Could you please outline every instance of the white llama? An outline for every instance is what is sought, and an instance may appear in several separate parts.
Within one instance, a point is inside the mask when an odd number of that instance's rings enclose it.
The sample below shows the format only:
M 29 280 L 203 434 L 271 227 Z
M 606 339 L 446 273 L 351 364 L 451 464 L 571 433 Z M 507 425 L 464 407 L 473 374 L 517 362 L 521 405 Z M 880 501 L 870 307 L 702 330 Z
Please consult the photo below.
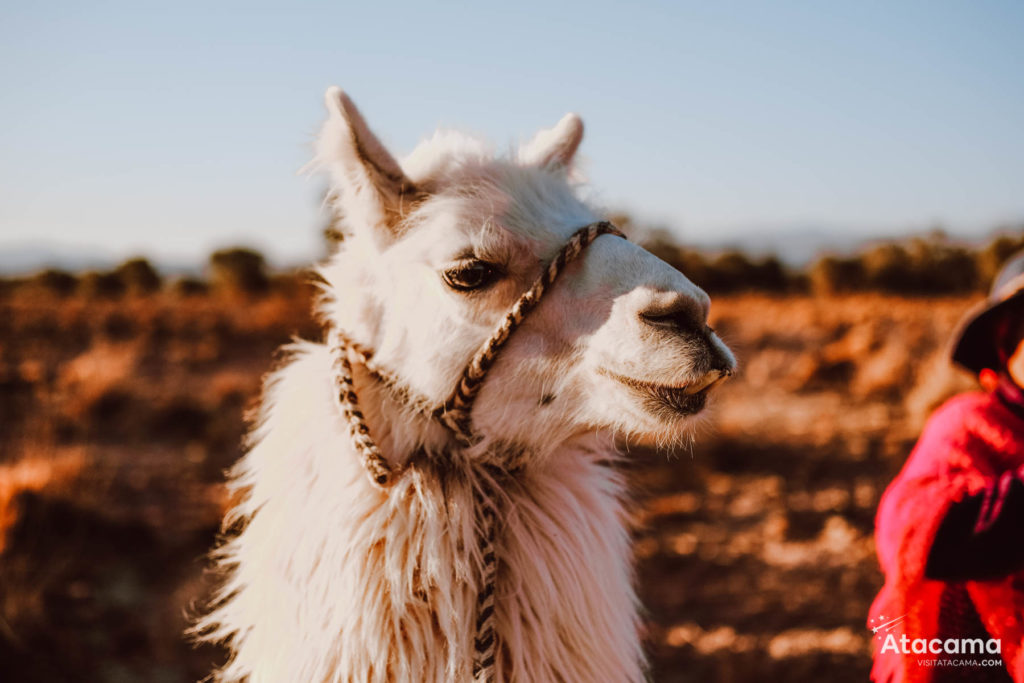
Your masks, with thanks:
M 340 251 L 319 271 L 325 281 L 322 311 L 334 343 L 295 342 L 287 361 L 266 383 L 261 416 L 230 482 L 240 499 L 224 526 L 240 530 L 216 552 L 226 583 L 194 631 L 204 639 L 227 643 L 232 655 L 215 679 L 256 683 L 498 680 L 540 683 L 641 681 L 645 677 L 623 480 L 616 468 L 615 436 L 655 438 L 664 443 L 686 439 L 712 385 L 732 371 L 735 358 L 706 324 L 710 299 L 681 273 L 616 234 L 600 236 L 571 262 L 501 349 L 471 409 L 473 444 L 465 445 L 436 418 L 472 357 L 574 232 L 597 221 L 595 211 L 578 198 L 569 175 L 583 129 L 579 118 L 571 114 L 505 159 L 467 136 L 438 132 L 399 164 L 383 147 L 344 92 L 331 88 L 326 98 L 329 115 L 318 143 L 317 163 L 329 171 L 346 234 Z M 367 428 L 394 476 L 383 488 L 372 481 L 337 396 L 339 353 L 351 364 L 351 383 Z M 493 661 L 487 674 L 474 674 L 475 638 L 484 615 L 493 619 Z M 493 511 L 494 577 L 488 576 L 481 504 Z M 478 595 L 493 592 L 493 614 L 479 615 Z

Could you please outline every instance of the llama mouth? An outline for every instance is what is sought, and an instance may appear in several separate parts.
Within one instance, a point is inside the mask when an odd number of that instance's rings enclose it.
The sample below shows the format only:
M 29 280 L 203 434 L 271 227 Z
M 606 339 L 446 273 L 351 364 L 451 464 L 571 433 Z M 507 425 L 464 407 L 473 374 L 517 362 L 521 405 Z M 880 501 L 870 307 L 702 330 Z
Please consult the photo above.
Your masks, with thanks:
M 684 385 L 666 385 L 629 377 L 606 371 L 603 373 L 630 388 L 649 402 L 649 407 L 655 412 L 661 412 L 667 408 L 675 413 L 690 415 L 698 413 L 704 409 L 709 391 L 733 374 L 730 370 L 711 370 L 699 379 Z

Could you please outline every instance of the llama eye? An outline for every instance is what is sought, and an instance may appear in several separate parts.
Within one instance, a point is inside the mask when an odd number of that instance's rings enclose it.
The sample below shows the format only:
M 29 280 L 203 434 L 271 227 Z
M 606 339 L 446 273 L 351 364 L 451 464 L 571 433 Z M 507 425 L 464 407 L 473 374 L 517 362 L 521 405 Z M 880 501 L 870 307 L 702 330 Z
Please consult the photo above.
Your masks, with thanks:
M 457 290 L 464 291 L 482 288 L 488 285 L 495 279 L 497 272 L 494 266 L 483 261 L 473 260 L 460 263 L 444 272 L 442 276 L 446 284 Z

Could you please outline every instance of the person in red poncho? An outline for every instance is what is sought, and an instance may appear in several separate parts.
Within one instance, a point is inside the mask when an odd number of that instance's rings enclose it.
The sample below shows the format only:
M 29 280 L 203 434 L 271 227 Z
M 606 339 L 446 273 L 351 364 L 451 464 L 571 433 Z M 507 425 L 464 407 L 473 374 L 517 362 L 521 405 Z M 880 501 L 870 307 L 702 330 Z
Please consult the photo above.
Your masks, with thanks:
M 1024 683 L 1024 251 L 1004 265 L 985 304 L 967 315 L 954 340 L 953 361 L 978 374 L 985 391 L 961 394 L 948 401 L 931 416 L 907 462 L 882 497 L 876 519 L 876 549 L 887 581 L 871 607 L 868 626 L 876 632 L 872 680 L 878 683 L 997 681 Z

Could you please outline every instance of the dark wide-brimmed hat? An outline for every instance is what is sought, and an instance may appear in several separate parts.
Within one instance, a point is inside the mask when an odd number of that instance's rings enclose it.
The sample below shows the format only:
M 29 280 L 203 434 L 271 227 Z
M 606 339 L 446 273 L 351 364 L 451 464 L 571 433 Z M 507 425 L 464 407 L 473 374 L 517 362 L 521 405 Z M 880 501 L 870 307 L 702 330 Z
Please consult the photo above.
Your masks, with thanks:
M 1024 312 L 1024 250 L 1008 260 L 996 277 L 986 301 L 975 307 L 964 316 L 953 338 L 952 360 L 976 374 L 987 368 L 997 370 L 1001 368 L 1005 361 L 1000 355 L 998 327 L 1004 316 L 1013 311 Z

